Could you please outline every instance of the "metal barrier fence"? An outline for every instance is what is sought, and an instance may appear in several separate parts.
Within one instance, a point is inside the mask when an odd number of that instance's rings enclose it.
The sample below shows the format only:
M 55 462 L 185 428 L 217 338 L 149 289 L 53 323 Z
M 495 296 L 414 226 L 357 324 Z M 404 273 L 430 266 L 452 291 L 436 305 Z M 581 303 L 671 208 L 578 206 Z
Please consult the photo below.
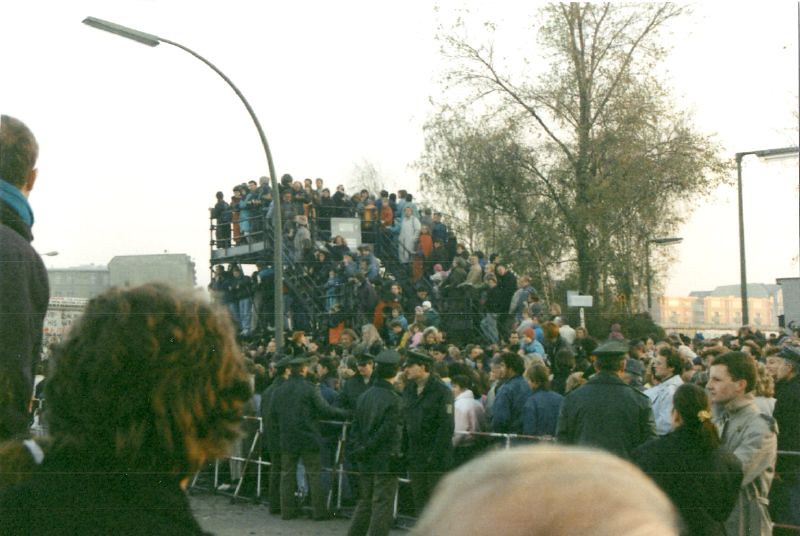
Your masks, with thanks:
M 256 482 L 255 501 L 261 502 L 262 468 L 271 466 L 270 461 L 263 459 L 260 444 L 264 434 L 263 421 L 261 417 L 245 417 L 246 421 L 257 425 L 245 456 L 231 456 L 227 458 L 215 460 L 213 487 L 216 492 L 219 485 L 219 473 L 220 463 L 229 460 L 237 461 L 243 463 L 240 479 L 232 495 L 233 500 L 241 499 L 240 494 L 244 480 L 248 477 L 247 468 L 250 464 L 255 464 L 256 468 L 255 474 Z M 343 512 L 342 498 L 347 475 L 355 475 L 359 473 L 345 470 L 345 448 L 348 438 L 349 428 L 352 423 L 348 421 L 324 421 L 320 424 L 336 425 L 342 428 L 337 441 L 333 467 L 323 467 L 323 471 L 328 472 L 336 478 L 336 490 L 334 506 L 334 488 L 333 483 L 329 488 L 326 499 L 326 508 L 336 512 Z M 553 436 L 530 436 L 518 434 L 483 432 L 455 432 L 456 434 L 498 440 L 503 449 L 511 449 L 516 441 L 529 443 L 556 442 Z M 396 523 L 399 517 L 400 486 L 398 486 L 393 503 L 393 516 Z M 778 456 L 800 457 L 800 452 L 792 451 L 777 451 Z M 795 530 L 800 530 L 798 526 L 775 523 L 773 527 Z M 406 485 L 410 483 L 410 478 L 406 477 L 398 477 L 398 484 Z M 190 489 L 195 488 L 202 469 L 193 478 Z
M 254 416 L 245 416 L 243 420 L 253 426 L 253 435 L 245 456 L 232 456 L 214 461 L 213 489 L 215 493 L 219 486 L 220 463 L 226 461 L 242 462 L 241 477 L 232 495 L 234 500 L 239 499 L 242 486 L 248 475 L 247 469 L 250 464 L 256 465 L 255 477 L 256 479 L 255 500 L 260 502 L 262 495 L 262 468 L 271 466 L 271 462 L 263 459 L 261 444 L 264 433 L 263 418 Z M 342 502 L 345 480 L 348 474 L 359 474 L 345 470 L 345 447 L 351 421 L 328 421 L 320 421 L 320 423 L 343 427 L 338 437 L 334 460 L 334 467 L 323 467 L 323 470 L 336 476 L 336 502 L 334 511 L 341 512 L 343 508 Z M 484 432 L 454 432 L 457 434 L 499 440 L 503 449 L 511 449 L 515 440 L 519 440 L 528 443 L 556 442 L 553 436 L 531 436 L 515 434 Z M 47 428 L 39 418 L 44 405 L 42 400 L 34 399 L 34 423 L 31 427 L 31 431 L 34 436 L 47 436 Z M 399 516 L 399 485 L 393 501 L 393 515 L 396 521 Z M 776 455 L 787 457 L 800 457 L 800 451 L 789 451 L 779 450 Z M 326 498 L 326 506 L 329 511 L 332 507 L 334 487 L 331 485 Z M 800 531 L 800 526 L 774 523 L 774 528 Z M 195 474 L 190 485 L 190 489 L 195 489 L 202 469 Z M 399 484 L 409 484 L 411 480 L 407 477 L 398 477 Z
M 245 456 L 232 456 L 214 461 L 213 489 L 216 491 L 220 485 L 219 477 L 220 469 L 220 464 L 226 461 L 242 462 L 241 476 L 231 497 L 235 500 L 241 498 L 241 491 L 243 483 L 248 476 L 247 468 L 251 464 L 256 465 L 255 476 L 256 480 L 255 499 L 259 503 L 262 497 L 262 468 L 268 468 L 272 465 L 270 461 L 263 459 L 260 444 L 264 434 L 263 418 L 259 417 L 249 416 L 244 419 L 258 426 L 254 428 L 253 438 L 249 442 L 249 447 Z M 357 475 L 359 472 L 347 471 L 345 463 L 345 447 L 347 443 L 349 430 L 352 423 L 348 421 L 326 421 L 318 421 L 322 424 L 341 426 L 341 431 L 337 440 L 333 467 L 323 467 L 323 470 L 335 476 L 335 505 L 334 501 L 334 485 L 327 491 L 326 505 L 329 510 L 339 512 L 343 510 L 342 499 L 347 475 Z M 505 450 L 512 447 L 514 441 L 537 442 L 554 442 L 554 438 L 550 436 L 529 436 L 517 434 L 512 434 L 481 432 L 455 432 L 461 435 L 476 436 L 499 440 Z M 399 486 L 394 498 L 393 513 L 396 520 L 398 516 L 400 491 Z M 195 474 L 190 485 L 190 489 L 194 489 L 203 470 L 202 469 Z M 407 477 L 398 477 L 399 484 L 409 484 L 411 480 Z

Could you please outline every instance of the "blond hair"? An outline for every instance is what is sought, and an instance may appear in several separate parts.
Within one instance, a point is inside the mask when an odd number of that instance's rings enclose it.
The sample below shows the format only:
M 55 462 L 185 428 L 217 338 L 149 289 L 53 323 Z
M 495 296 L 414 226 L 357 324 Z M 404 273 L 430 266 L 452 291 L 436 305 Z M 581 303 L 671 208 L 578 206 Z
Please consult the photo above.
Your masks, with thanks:
M 443 480 L 415 528 L 413 534 L 431 536 L 452 534 L 457 526 L 459 536 L 531 536 L 542 535 L 657 536 L 678 535 L 677 515 L 667 496 L 643 473 L 631 464 L 610 454 L 590 449 L 541 445 L 498 451 L 470 462 Z

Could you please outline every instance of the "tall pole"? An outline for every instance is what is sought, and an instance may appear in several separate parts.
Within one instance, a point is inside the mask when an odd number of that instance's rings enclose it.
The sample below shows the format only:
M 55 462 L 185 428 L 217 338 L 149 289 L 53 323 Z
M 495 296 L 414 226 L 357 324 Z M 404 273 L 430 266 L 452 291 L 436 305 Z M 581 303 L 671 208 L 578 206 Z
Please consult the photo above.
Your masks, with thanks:
M 647 303 L 647 309 L 648 313 L 652 314 L 652 307 L 651 284 L 651 278 L 650 255 L 650 243 L 649 239 L 646 243 L 646 281 Z
M 243 103 L 252 120 L 259 135 L 266 157 L 270 178 L 273 205 L 272 216 L 274 234 L 273 247 L 274 293 L 274 310 L 275 340 L 277 353 L 281 351 L 284 343 L 283 278 L 282 243 L 282 230 L 280 196 L 276 174 L 272 157 L 268 142 L 258 119 L 250 104 L 235 84 L 211 62 L 192 50 L 178 43 L 159 37 L 160 41 L 174 46 L 185 51 L 204 63 L 220 76 L 231 88 Z
M 747 289 L 746 264 L 745 242 L 743 208 L 742 162 L 743 153 L 736 153 L 737 175 L 738 203 L 739 237 L 740 261 L 740 287 L 742 316 L 741 317 L 741 324 L 746 326 L 749 322 L 748 300 Z

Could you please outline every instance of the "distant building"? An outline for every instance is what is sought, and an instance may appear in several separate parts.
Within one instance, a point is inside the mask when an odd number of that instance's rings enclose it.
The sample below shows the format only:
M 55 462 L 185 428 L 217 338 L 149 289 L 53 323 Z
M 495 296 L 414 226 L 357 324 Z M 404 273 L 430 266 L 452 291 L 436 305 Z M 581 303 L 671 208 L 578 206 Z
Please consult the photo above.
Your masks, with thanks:
M 741 297 L 739 285 L 719 286 L 711 291 L 692 291 L 689 296 L 662 296 L 659 300 L 658 308 L 659 314 L 658 320 L 663 326 L 675 328 L 684 327 L 712 329 L 736 329 L 742 325 Z M 783 296 L 780 285 L 748 284 L 748 296 L 749 324 L 757 328 L 778 329 L 778 316 L 783 310 Z
M 116 256 L 109 261 L 110 282 L 111 286 L 128 287 L 153 282 L 159 282 L 186 289 L 193 289 L 196 285 L 196 277 L 195 264 L 187 254 L 166 254 L 136 255 Z
M 114 256 L 107 266 L 89 265 L 70 268 L 51 268 L 47 269 L 51 297 L 44 325 L 44 336 L 45 346 L 62 339 L 76 318 L 80 316 L 89 300 L 113 286 L 133 286 L 150 282 L 161 282 L 181 288 L 193 289 L 196 284 L 195 264 L 187 254 L 156 254 L 152 255 Z
M 86 265 L 69 268 L 51 268 L 47 269 L 51 297 L 64 297 L 90 299 L 109 288 L 109 267 L 100 265 Z
M 784 325 L 787 326 L 792 322 L 796 324 L 800 324 L 800 277 L 795 277 L 791 278 L 780 278 L 776 280 L 782 291 L 783 299 L 783 305 Z

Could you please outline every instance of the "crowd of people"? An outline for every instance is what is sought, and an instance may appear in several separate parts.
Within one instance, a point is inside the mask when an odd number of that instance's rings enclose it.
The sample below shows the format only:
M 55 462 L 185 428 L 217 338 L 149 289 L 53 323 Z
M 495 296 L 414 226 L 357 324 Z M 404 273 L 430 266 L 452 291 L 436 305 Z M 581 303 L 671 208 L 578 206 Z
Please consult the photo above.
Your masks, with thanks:
M 268 492 L 270 512 L 292 520 L 307 497 L 314 520 L 328 518 L 324 496 L 340 435 L 335 421 L 349 422 L 343 455 L 349 481 L 343 490 L 355 504 L 350 535 L 388 535 L 400 476 L 408 477 L 419 534 L 485 534 L 494 530 L 509 534 L 771 534 L 774 520 L 779 528 L 800 525 L 800 332 L 768 336 L 744 327 L 736 334 L 713 338 L 653 335 L 630 341 L 619 324 L 595 338 L 583 327 L 572 327 L 540 301 L 527 276 L 516 277 L 500 257 L 471 254 L 448 237 L 446 267 L 431 266 L 421 222 L 407 194 L 392 212 L 399 263 L 418 284 L 408 294 L 396 272 L 371 277 L 368 258 L 379 239 L 360 251 L 354 279 L 381 287 L 376 304 L 329 324 L 324 332 L 306 332 L 295 324 L 287 341 L 269 340 L 268 331 L 255 329 L 246 281 L 214 287 L 229 276 L 220 274 L 212 285 L 226 308 L 158 284 L 107 291 L 91 300 L 65 340 L 54 347 L 48 370 L 35 391 L 44 408 L 45 438 L 29 435 L 34 365 L 40 354 L 47 286 L 41 259 L 30 246 L 33 213 L 26 199 L 35 182 L 38 145 L 23 123 L 3 115 L 0 124 L 0 252 L 8 269 L 2 271 L 0 341 L 0 534 L 202 534 L 184 492 L 190 480 L 212 460 L 225 457 L 241 435 L 244 416 L 260 416 L 263 426 L 262 454 L 270 461 Z M 243 212 L 267 210 L 268 193 L 250 184 L 239 209 L 238 234 L 231 223 L 230 241 L 246 241 L 267 229 Z M 301 231 L 311 212 L 287 214 L 287 233 L 300 233 L 303 248 L 314 234 Z M 285 210 L 308 189 L 287 179 L 284 183 Z M 468 314 L 464 304 L 474 300 L 484 309 L 476 318 Z M 378 210 L 359 194 L 364 209 L 380 215 L 387 203 Z M 497 453 L 499 437 L 517 447 Z M 351 252 L 340 242 L 343 269 Z M 244 279 L 240 266 L 231 267 L 232 279 Z M 333 294 L 328 314 L 334 318 L 337 304 Z M 313 232 L 325 232 L 319 218 Z M 533 449 L 519 444 L 547 442 Z
M 290 363 L 303 361 L 304 376 L 318 386 L 329 406 L 351 412 L 368 411 L 363 393 L 382 381 L 391 382 L 402 397 L 400 426 L 406 442 L 405 470 L 410 473 L 417 513 L 422 511 L 437 478 L 493 446 L 486 432 L 528 436 L 527 442 L 555 438 L 559 443 L 598 447 L 639 464 L 661 484 L 681 511 L 693 534 L 711 527 L 733 534 L 762 534 L 770 527 L 767 497 L 772 497 L 771 509 L 779 522 L 796 524 L 799 458 L 785 455 L 776 463 L 777 451 L 800 451 L 800 376 L 800 338 L 787 336 L 767 338 L 744 327 L 737 335 L 707 340 L 676 335 L 625 341 L 617 325 L 599 342 L 580 329 L 532 315 L 528 306 L 498 344 L 460 346 L 448 342 L 444 332 L 434 327 L 413 348 L 402 339 L 386 340 L 368 323 L 360 335 L 345 329 L 338 344 L 325 346 L 295 332 L 286 349 L 294 361 L 275 362 L 274 345 L 253 345 L 248 351 L 256 376 L 256 391 L 299 372 Z M 331 461 L 335 442 L 316 441 L 315 456 Z M 394 352 L 403 372 L 383 364 L 385 352 Z M 372 438 L 364 448 L 385 455 L 394 444 L 377 446 Z M 261 398 L 261 414 L 267 423 L 277 419 L 264 405 L 268 391 Z M 331 417 L 331 410 L 318 409 L 317 419 Z M 400 461 L 384 461 L 386 471 Z M 280 426 L 273 433 L 283 436 Z
M 517 278 L 497 253 L 487 256 L 481 251 L 469 252 L 448 227 L 442 213 L 418 205 L 407 191 L 370 193 L 367 189 L 347 196 L 342 185 L 332 197 L 319 178 L 314 189 L 311 178 L 302 183 L 285 174 L 281 182 L 283 228 L 289 247 L 284 259 L 292 278 L 302 277 L 314 303 L 285 287 L 283 297 L 287 327 L 314 333 L 330 329 L 333 343 L 343 328 L 359 328 L 367 322 L 372 322 L 384 337 L 392 335 L 392 319 L 399 317 L 404 331 L 406 322 L 413 324 L 416 333 L 423 325 L 413 321 L 422 306 L 427 316 L 438 315 L 454 339 L 484 338 L 498 342 L 498 331 L 515 319 L 520 321 L 523 307 L 529 299 L 539 301 L 527 277 Z M 240 333 L 246 337 L 267 332 L 273 327 L 274 282 L 271 262 L 266 259 L 245 275 L 243 265 L 216 265 L 209 288 L 231 311 Z M 251 181 L 247 186 L 236 186 L 241 195 L 227 204 L 218 191 L 218 203 L 211 210 L 218 248 L 271 235 L 271 192 L 267 183 Z M 331 218 L 359 218 L 361 243 L 356 244 L 331 230 Z M 250 225 L 241 226 L 244 220 L 252 220 Z

